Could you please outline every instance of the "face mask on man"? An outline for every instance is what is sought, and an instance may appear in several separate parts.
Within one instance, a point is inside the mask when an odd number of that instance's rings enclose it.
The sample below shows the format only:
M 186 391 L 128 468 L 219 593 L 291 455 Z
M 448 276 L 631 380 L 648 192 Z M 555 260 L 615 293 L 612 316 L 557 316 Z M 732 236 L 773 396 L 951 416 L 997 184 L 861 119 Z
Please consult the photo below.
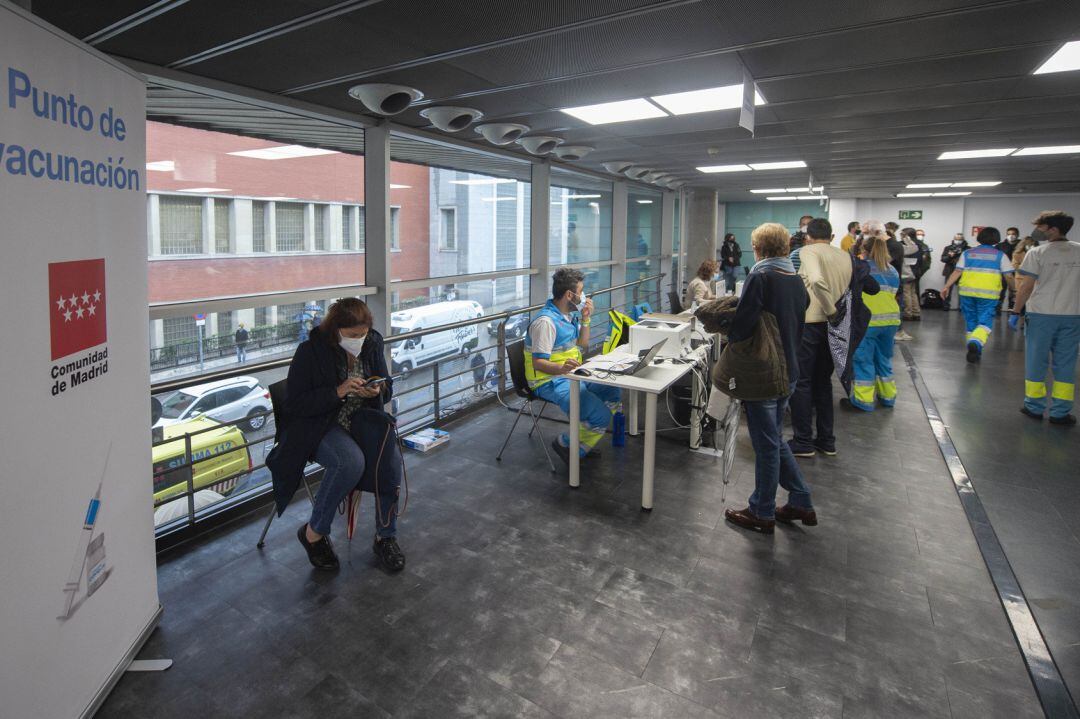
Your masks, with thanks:
M 583 291 L 578 301 L 571 301 L 572 306 L 576 311 L 581 312 L 585 308 L 587 301 L 587 294 Z
M 1036 228 L 1032 230 L 1030 236 L 1037 244 L 1045 241 L 1048 239 L 1046 233 Z
M 1012 242 L 1016 242 L 1018 238 L 1019 237 L 1015 234 L 1008 234 L 1007 237 L 1007 241 Z
M 366 335 L 358 338 L 352 338 L 341 336 L 339 342 L 340 346 L 351 355 L 355 356 L 359 355 L 366 339 Z
M 924 239 L 924 234 L 920 233 L 916 235 L 916 239 L 920 241 L 923 241 Z
M 806 233 L 808 225 L 804 224 L 800 226 L 800 232 L 805 233 Z
M 952 241 L 954 245 L 959 245 L 963 243 L 964 241 L 962 237 L 954 237 L 953 241 Z

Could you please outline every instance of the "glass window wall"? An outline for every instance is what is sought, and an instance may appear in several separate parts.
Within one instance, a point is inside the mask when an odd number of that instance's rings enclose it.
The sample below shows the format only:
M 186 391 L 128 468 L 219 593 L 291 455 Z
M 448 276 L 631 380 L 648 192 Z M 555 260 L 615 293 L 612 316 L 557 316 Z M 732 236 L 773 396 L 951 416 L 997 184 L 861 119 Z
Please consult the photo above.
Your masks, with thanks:
M 549 263 L 553 265 L 573 264 L 609 260 L 611 256 L 613 192 L 612 183 L 553 167 L 551 177 L 549 228 Z
M 659 255 L 661 250 L 661 230 L 662 196 L 660 192 L 634 187 L 630 187 L 628 191 L 626 243 L 626 258 L 632 258 Z

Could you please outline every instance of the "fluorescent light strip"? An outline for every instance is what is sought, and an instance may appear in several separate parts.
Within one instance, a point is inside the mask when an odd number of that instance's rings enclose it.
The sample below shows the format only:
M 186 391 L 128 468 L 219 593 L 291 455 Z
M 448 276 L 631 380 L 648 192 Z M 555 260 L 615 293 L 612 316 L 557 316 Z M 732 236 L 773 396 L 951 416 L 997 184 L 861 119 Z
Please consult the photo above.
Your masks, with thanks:
M 797 196 L 770 196 L 766 198 L 769 201 L 795 201 L 799 199 Z
M 697 167 L 696 169 L 704 173 L 715 173 L 734 172 L 751 171 L 752 169 L 749 165 L 741 164 L 737 164 L 733 165 L 725 165 L 705 166 Z
M 731 85 L 656 96 L 648 98 L 674 115 L 680 115 L 740 108 L 742 103 L 743 91 L 742 83 Z M 766 103 L 765 99 L 755 89 L 755 105 L 762 105 Z
M 411 186 L 407 185 L 399 184 L 390 184 L 388 189 L 411 189 Z
M 637 200 L 636 202 L 639 204 L 653 204 L 653 200 Z
M 970 191 L 964 191 L 960 192 L 936 192 L 931 196 L 938 197 L 964 196 L 968 196 L 973 193 Z
M 175 163 L 171 160 L 148 162 L 145 167 L 149 171 L 154 171 L 171 172 L 175 171 Z
M 788 192 L 788 190 L 784 188 L 774 188 L 772 189 L 756 189 L 750 190 L 751 193 L 756 194 L 774 194 Z
M 927 193 L 898 193 L 894 196 L 898 198 L 923 197 L 929 197 L 933 195 L 933 193 L 925 192 Z
M 793 169 L 796 168 L 806 168 L 806 163 L 800 160 L 798 161 L 786 161 L 778 162 L 756 163 L 750 163 L 751 168 L 755 170 Z
M 907 189 L 918 189 L 941 188 L 947 188 L 952 186 L 952 183 L 945 182 L 947 183 L 918 183 L 905 185 Z
M 954 188 L 969 187 L 995 187 L 1003 183 L 1000 181 L 976 181 L 974 182 L 959 182 L 951 184 L 950 187 Z
M 1015 152 L 1018 148 L 998 148 L 992 149 L 943 152 L 937 159 L 940 160 L 969 159 L 1007 156 Z
M 829 196 L 819 195 L 805 195 L 803 196 L 798 196 L 797 199 L 800 200 L 827 200 Z
M 562 112 L 592 125 L 596 125 L 662 117 L 668 117 L 667 113 L 655 105 L 642 98 L 560 109 Z
M 179 192 L 200 193 L 208 194 L 213 193 L 223 193 L 231 191 L 225 188 L 201 187 L 196 188 L 187 188 L 178 190 Z
M 458 180 L 449 180 L 449 184 L 470 186 L 477 185 L 491 185 L 509 183 L 513 183 L 517 181 L 512 179 L 488 178 L 482 178 L 478 179 Z
M 1070 145 L 1068 146 L 1060 146 L 1030 147 L 1021 149 L 1012 154 L 1014 156 L 1027 156 L 1057 154 L 1073 154 L 1080 153 L 1080 145 Z
M 567 199 L 595 199 L 603 197 L 599 194 L 570 194 L 563 196 Z
M 1045 62 L 1035 70 L 1033 74 L 1043 74 L 1059 72 L 1072 71 L 1080 69 L 1080 41 L 1072 41 L 1066 43 Z
M 285 145 L 251 150 L 231 152 L 226 154 L 234 156 L 266 160 L 278 160 L 334 154 L 340 154 L 336 151 L 298 145 Z

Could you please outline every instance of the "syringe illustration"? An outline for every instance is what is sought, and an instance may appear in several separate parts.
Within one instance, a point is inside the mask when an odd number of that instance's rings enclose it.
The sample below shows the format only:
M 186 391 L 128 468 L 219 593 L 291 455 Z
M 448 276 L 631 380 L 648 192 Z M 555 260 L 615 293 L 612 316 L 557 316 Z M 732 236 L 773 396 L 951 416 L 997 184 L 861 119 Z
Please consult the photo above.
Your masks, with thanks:
M 76 598 L 79 593 L 83 575 L 87 568 L 88 551 L 94 538 L 94 530 L 101 503 L 101 493 L 108 466 L 112 443 L 109 444 L 101 479 L 94 495 L 90 500 L 78 542 L 73 563 L 67 583 L 63 586 L 64 600 L 64 607 L 58 619 L 65 620 L 71 616 L 81 603 L 76 604 Z M 94 554 L 100 553 L 101 557 L 95 564 L 104 564 L 103 534 Z M 96 578 L 99 586 L 105 577 Z M 104 567 L 94 567 L 100 572 Z

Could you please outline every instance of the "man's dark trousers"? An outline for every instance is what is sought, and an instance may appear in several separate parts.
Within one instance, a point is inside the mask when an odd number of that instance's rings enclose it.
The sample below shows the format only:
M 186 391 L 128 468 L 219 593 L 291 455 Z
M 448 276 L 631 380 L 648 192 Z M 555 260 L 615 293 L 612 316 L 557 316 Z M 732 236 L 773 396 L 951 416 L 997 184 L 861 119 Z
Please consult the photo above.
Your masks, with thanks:
M 834 414 L 831 377 L 835 367 L 828 345 L 827 322 L 805 323 L 798 354 L 799 378 L 790 401 L 791 414 L 794 436 L 790 446 L 793 452 L 811 451 L 816 448 L 830 452 L 835 451 Z M 817 437 L 813 433 L 814 413 L 816 413 Z

